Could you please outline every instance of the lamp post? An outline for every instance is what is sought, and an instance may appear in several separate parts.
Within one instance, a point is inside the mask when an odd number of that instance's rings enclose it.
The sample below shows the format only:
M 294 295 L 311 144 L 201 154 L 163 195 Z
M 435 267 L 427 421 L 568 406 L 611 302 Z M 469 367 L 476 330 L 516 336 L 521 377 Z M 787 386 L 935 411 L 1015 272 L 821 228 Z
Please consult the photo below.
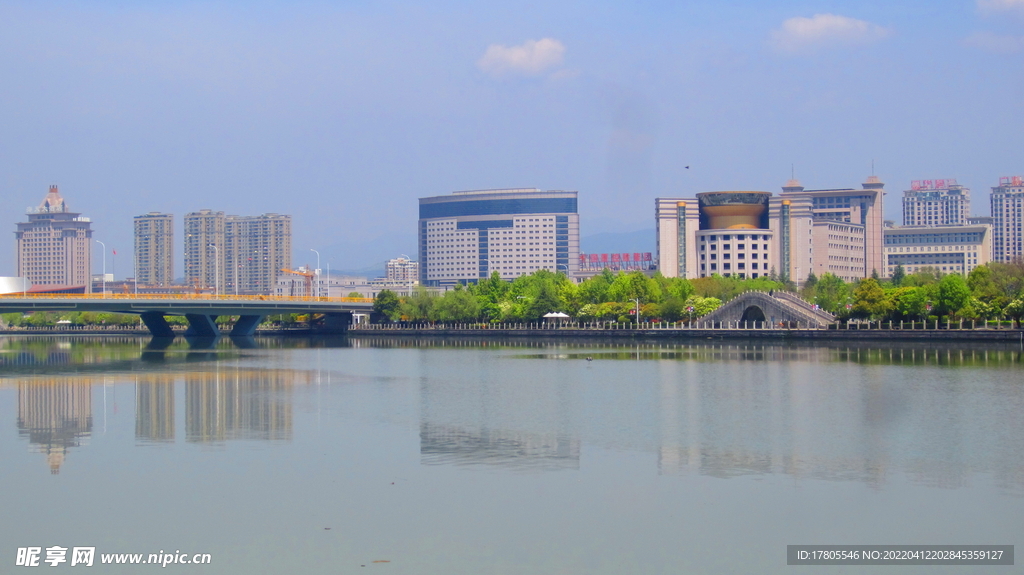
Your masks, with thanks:
M 102 252 L 102 273 L 101 278 L 102 292 L 102 296 L 104 299 L 106 294 L 105 291 L 105 249 L 106 251 L 105 243 L 99 240 L 95 240 L 100 243 L 103 249 Z
M 317 265 L 315 270 L 316 282 L 316 296 L 314 297 L 319 297 L 321 292 L 320 279 L 320 255 L 318 251 L 314 249 L 309 249 L 315 253 L 316 253 L 317 259 Z
M 213 244 L 209 244 L 207 248 L 213 248 L 215 252 L 215 291 L 215 295 L 219 295 L 219 250 L 217 246 Z
M 641 317 L 640 316 L 640 298 L 637 298 L 629 300 L 635 302 L 636 306 L 635 311 L 636 326 L 638 330 Z

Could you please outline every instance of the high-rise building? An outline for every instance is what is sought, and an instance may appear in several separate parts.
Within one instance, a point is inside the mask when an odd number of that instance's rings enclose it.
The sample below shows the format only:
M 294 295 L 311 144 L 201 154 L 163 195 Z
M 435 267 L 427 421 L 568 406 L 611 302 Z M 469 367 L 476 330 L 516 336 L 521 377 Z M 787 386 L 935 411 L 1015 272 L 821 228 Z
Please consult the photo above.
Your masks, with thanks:
M 49 191 L 40 206 L 26 210 L 29 222 L 18 222 L 16 234 L 18 275 L 27 279 L 33 284 L 52 286 L 84 286 L 85 292 L 91 292 L 91 219 L 70 211 L 56 186 L 50 186 Z
M 777 277 L 802 283 L 811 272 L 819 276 L 827 272 L 849 281 L 869 276 L 874 269 L 883 274 L 881 196 L 884 185 L 873 175 L 862 185 L 863 189 L 805 190 L 797 180 L 788 181 L 779 197 L 767 192 L 734 191 L 701 193 L 695 198 L 656 198 L 658 267 L 666 277 L 698 278 L 716 274 L 751 278 L 770 276 L 774 270 Z
M 209 210 L 203 210 L 185 215 L 185 255 L 186 283 L 215 288 L 221 293 L 256 294 L 269 294 L 273 291 L 280 269 L 292 267 L 291 216 L 271 213 L 255 216 L 235 216 Z
M 169 286 L 173 281 L 173 215 L 154 212 L 134 217 L 134 235 L 136 279 L 137 283 L 153 286 Z
M 892 227 L 884 229 L 886 266 L 885 275 L 891 278 L 897 266 L 902 265 L 906 273 L 915 273 L 927 267 L 935 270 L 943 274 L 956 273 L 966 276 L 977 266 L 987 264 L 990 260 L 992 235 L 990 226 L 985 224 L 979 225 Z
M 903 194 L 903 226 L 952 226 L 965 225 L 970 214 L 970 190 L 964 186 L 958 185 L 955 179 L 940 179 L 938 180 L 916 180 L 912 182 L 910 190 L 905 190 Z
M 474 283 L 496 272 L 508 280 L 542 269 L 574 275 L 578 269 L 579 245 L 579 222 L 576 191 L 544 191 L 537 189 L 497 189 L 455 192 L 451 195 L 420 198 L 418 232 L 420 284 L 428 286 L 452 285 L 456 283 Z
M 291 216 L 269 213 L 258 216 L 226 216 L 223 253 L 226 273 L 221 282 L 224 293 L 255 294 L 271 294 L 281 269 L 290 269 L 292 265 Z
M 223 287 L 224 269 L 224 245 L 225 219 L 224 212 L 205 209 L 187 214 L 184 219 L 184 259 L 185 283 L 203 288 L 211 286 L 219 290 Z
M 411 283 L 418 282 L 419 278 L 419 263 L 404 257 L 399 257 L 387 261 L 385 279 L 389 283 Z
M 1000 186 L 993 187 L 990 199 L 993 224 L 992 259 L 999 262 L 1010 262 L 1024 255 L 1024 247 L 1022 243 L 1024 220 L 1024 177 L 1020 176 L 1000 178 Z

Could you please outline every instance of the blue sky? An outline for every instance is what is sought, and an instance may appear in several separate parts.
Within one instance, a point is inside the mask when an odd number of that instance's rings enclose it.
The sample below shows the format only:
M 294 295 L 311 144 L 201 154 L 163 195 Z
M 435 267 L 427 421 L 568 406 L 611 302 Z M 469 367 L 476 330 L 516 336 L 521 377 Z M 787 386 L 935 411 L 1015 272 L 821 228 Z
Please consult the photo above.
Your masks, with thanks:
M 988 214 L 988 190 L 1003 176 L 1024 174 L 1024 0 L 962 0 L 931 2 L 436 2 L 0 2 L 0 217 L 11 229 L 57 183 L 71 207 L 94 219 L 95 237 L 119 252 L 118 277 L 130 275 L 131 216 L 159 210 L 181 216 L 204 207 L 235 214 L 292 213 L 296 265 L 311 261 L 316 247 L 334 270 L 367 267 L 415 249 L 416 198 L 465 189 L 519 187 L 579 190 L 582 235 L 653 228 L 653 198 L 727 189 L 779 190 L 793 167 L 807 188 L 858 186 L 872 169 L 887 183 L 886 218 L 900 220 L 899 195 L 915 179 L 956 178 L 974 191 L 973 212 Z M 0 255 L 0 275 L 14 275 L 13 238 Z

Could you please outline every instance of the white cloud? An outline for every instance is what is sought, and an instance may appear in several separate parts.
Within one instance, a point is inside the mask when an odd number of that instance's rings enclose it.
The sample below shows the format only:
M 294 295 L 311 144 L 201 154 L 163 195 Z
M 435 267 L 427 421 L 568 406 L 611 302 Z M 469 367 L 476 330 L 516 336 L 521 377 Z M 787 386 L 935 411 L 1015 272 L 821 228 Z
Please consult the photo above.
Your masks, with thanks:
M 966 45 L 997 53 L 1012 53 L 1024 51 L 1024 36 L 1001 35 L 986 31 L 983 31 L 972 34 L 963 40 Z
M 489 46 L 476 65 L 483 71 L 497 77 L 510 73 L 514 73 L 526 75 L 537 75 L 553 67 L 560 65 L 564 59 L 565 47 L 560 41 L 549 38 L 538 40 L 528 40 L 521 45 L 509 46 L 494 44 Z
M 1010 12 L 1014 11 L 1024 13 L 1024 0 L 977 0 L 977 4 L 980 10 L 985 13 Z
M 796 17 L 785 20 L 780 28 L 771 32 L 771 43 L 776 49 L 786 52 L 800 52 L 820 47 L 841 45 L 845 46 L 865 44 L 885 38 L 892 33 L 889 29 L 863 20 L 832 14 L 817 14 L 811 17 Z

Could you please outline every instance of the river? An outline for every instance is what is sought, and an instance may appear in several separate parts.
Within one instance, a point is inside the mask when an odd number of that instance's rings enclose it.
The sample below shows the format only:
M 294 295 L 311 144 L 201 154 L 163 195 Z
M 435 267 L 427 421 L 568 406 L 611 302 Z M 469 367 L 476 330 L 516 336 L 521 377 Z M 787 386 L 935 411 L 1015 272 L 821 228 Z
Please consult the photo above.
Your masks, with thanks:
M 731 341 L 699 343 L 453 339 L 366 336 L 326 339 L 277 338 L 153 345 L 146 337 L 0 337 L 0 573 L 14 570 L 18 548 L 68 548 L 66 570 L 74 547 L 95 547 L 94 573 L 144 573 L 161 567 L 101 564 L 101 555 L 210 556 L 210 564 L 167 566 L 182 573 L 508 573 L 868 573 L 879 567 L 787 567 L 787 544 L 1017 544 L 1024 529 L 1024 361 L 1020 345 L 823 344 L 806 346 Z M 951 573 L 1022 573 L 1018 566 L 943 567 Z M 899 573 L 932 573 L 937 568 L 906 566 Z

